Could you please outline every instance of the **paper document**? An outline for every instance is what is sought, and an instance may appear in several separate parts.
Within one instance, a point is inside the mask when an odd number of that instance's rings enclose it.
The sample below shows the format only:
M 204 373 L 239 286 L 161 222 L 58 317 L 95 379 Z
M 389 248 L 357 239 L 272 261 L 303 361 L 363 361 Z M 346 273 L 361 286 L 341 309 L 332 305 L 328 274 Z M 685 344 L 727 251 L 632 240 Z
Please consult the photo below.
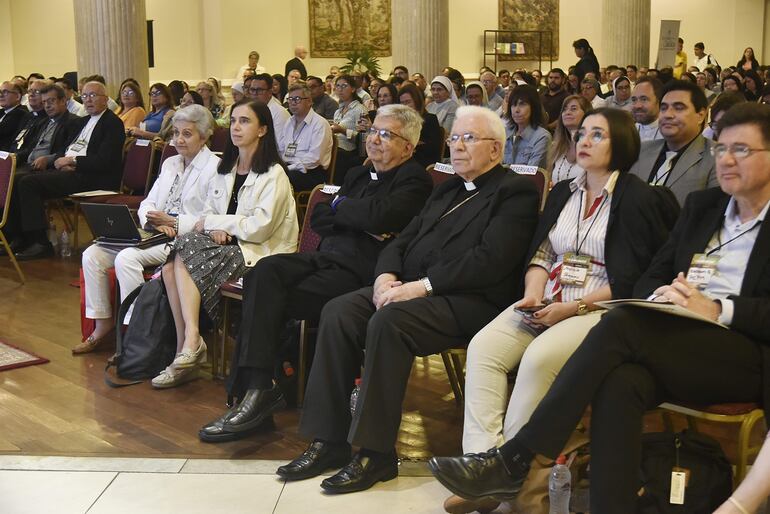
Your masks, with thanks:
M 644 308 L 664 312 L 669 314 L 701 321 L 719 326 L 723 328 L 730 328 L 725 325 L 700 315 L 678 305 L 670 303 L 655 302 L 650 300 L 632 299 L 618 299 L 616 300 L 604 301 L 596 302 L 595 305 L 607 309 L 611 309 L 615 307 L 627 305 L 635 307 Z
M 116 195 L 120 193 L 116 192 L 117 191 L 98 190 L 91 191 L 87 191 L 74 193 L 69 196 L 84 198 L 101 196 Z

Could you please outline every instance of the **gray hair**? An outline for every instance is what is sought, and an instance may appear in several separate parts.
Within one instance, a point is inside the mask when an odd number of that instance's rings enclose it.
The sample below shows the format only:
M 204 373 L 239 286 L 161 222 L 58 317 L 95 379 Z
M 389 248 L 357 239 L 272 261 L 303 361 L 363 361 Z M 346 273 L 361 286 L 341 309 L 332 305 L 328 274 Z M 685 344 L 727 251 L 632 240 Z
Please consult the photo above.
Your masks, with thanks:
M 491 137 L 500 142 L 504 149 L 506 140 L 506 131 L 502 120 L 495 112 L 488 108 L 477 106 L 461 106 L 456 110 L 455 123 L 461 118 L 470 117 L 478 117 L 483 119 Z
M 193 123 L 202 139 L 206 141 L 210 138 L 214 131 L 215 121 L 210 111 L 202 105 L 193 104 L 176 110 L 172 118 L 172 123 L 179 121 L 189 122 Z
M 310 95 L 310 90 L 305 81 L 299 80 L 291 85 L 288 89 L 288 92 L 290 92 L 298 90 L 302 90 L 304 95 L 305 94 Z
M 409 142 L 412 146 L 416 148 L 422 127 L 423 119 L 420 113 L 409 107 L 399 104 L 390 104 L 379 107 L 377 111 L 377 117 L 387 117 L 395 120 L 402 125 L 401 136 Z

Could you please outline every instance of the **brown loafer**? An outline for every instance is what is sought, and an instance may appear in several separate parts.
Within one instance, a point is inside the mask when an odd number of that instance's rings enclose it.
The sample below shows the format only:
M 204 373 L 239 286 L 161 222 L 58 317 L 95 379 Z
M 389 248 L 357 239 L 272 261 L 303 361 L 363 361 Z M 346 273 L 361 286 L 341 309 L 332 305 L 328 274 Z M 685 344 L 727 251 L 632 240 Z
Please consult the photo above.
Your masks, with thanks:
M 72 348 L 72 354 L 75 355 L 89 353 L 93 351 L 99 347 L 103 343 L 112 340 L 114 337 L 114 331 L 110 331 L 102 337 L 97 339 L 93 337 L 93 334 L 88 337 L 85 341 L 83 341 Z
M 446 499 L 444 503 L 444 508 L 447 513 L 454 514 L 463 514 L 477 512 L 484 514 L 492 512 L 499 506 L 500 502 L 490 498 L 471 500 L 465 499 L 459 496 L 453 495 Z

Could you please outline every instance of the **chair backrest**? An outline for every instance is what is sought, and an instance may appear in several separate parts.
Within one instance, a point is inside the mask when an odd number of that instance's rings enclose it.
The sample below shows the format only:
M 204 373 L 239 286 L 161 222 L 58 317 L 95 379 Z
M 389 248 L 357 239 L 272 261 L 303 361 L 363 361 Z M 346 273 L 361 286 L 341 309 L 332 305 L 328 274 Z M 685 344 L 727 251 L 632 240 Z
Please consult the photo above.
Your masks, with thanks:
M 298 249 L 299 254 L 317 250 L 319 244 L 321 240 L 321 236 L 311 229 L 310 222 L 312 213 L 316 205 L 321 201 L 327 199 L 330 195 L 322 191 L 324 184 L 319 184 L 313 188 L 310 194 L 303 222 Z
M 0 207 L 2 210 L 2 218 L 0 221 L 0 228 L 4 227 L 7 219 L 9 210 L 16 165 L 16 155 L 5 152 L 0 152 Z
M 540 210 L 542 211 L 549 191 L 548 187 L 549 179 L 548 173 L 545 169 L 534 166 L 512 165 L 511 170 L 518 174 L 525 176 L 533 181 L 538 190 L 540 201 Z
M 143 139 L 135 139 L 129 146 L 125 156 L 122 183 L 122 189 L 127 190 L 131 194 L 142 194 L 147 192 L 149 182 L 153 164 L 153 160 L 155 152 L 155 148 L 149 140 Z
M 338 149 L 338 139 L 332 134 L 332 146 L 331 157 L 329 167 L 327 174 L 329 184 L 334 184 L 334 179 Z
M 209 142 L 209 147 L 212 152 L 224 152 L 227 142 L 227 141 L 230 136 L 229 128 L 221 127 L 216 127 L 211 138 Z
M 454 176 L 454 172 L 452 170 L 450 173 L 451 166 L 448 167 L 443 165 L 439 166 L 439 168 L 445 170 L 443 171 L 438 170 L 440 169 L 436 169 L 436 164 L 431 164 L 426 168 L 432 180 L 434 188 L 435 187 Z
M 178 155 L 178 152 L 174 145 L 167 143 L 163 146 L 159 162 L 159 169 L 162 168 L 163 162 L 167 159 L 176 155 Z
M 440 158 L 444 158 L 447 151 L 447 142 L 446 144 L 447 136 L 447 132 L 445 128 L 441 127 L 440 126 L 441 136 L 441 149 L 439 154 Z

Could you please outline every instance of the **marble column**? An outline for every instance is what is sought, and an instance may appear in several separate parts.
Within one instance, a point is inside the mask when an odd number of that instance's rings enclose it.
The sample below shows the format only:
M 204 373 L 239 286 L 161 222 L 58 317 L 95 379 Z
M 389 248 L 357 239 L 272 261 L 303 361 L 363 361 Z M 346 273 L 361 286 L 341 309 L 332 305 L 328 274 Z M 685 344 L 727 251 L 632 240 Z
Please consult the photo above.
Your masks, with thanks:
M 402 65 L 407 67 L 411 73 L 420 72 L 429 81 L 445 67 L 449 65 L 449 13 L 448 0 L 392 0 L 392 34 L 393 66 Z M 386 72 L 391 70 L 382 70 Z
M 650 30 L 651 0 L 603 0 L 602 13 L 602 45 L 600 49 L 602 66 L 613 64 L 623 67 L 629 64 L 647 67 L 650 63 Z
M 120 84 L 125 78 L 132 77 L 138 81 L 144 92 L 148 90 L 149 77 L 146 20 L 145 0 L 74 0 L 75 28 L 79 78 L 94 74 L 99 74 L 105 77 L 109 94 L 114 97 Z

